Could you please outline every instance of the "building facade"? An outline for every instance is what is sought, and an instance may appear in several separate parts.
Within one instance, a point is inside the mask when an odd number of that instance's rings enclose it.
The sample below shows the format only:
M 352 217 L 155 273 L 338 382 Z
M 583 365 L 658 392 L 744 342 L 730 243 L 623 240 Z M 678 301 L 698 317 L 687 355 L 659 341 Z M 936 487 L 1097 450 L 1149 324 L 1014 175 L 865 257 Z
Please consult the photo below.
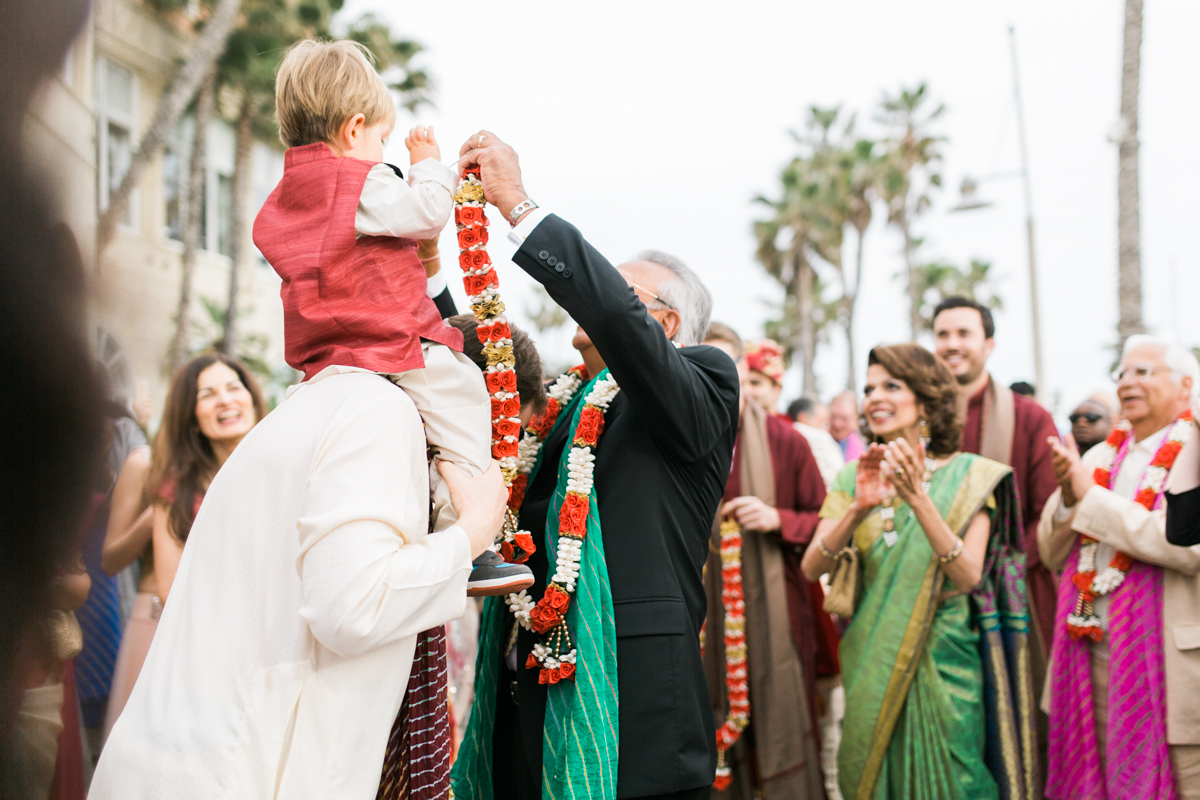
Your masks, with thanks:
M 182 268 L 182 233 L 194 123 L 189 115 L 173 130 L 166 145 L 143 172 L 113 241 L 97 259 L 95 237 L 97 216 L 120 183 L 163 94 L 193 38 L 185 16 L 166 17 L 137 0 L 95 0 L 89 22 L 69 52 L 59 75 L 46 83 L 27 121 L 27 148 L 58 198 L 63 219 L 78 240 L 89 276 L 90 302 L 89 332 L 118 399 L 131 405 L 152 406 L 149 426 L 156 429 L 169 382 L 169 351 L 174 338 Z M 228 302 L 233 198 L 234 129 L 221 115 L 220 101 L 208 131 L 201 251 L 193 275 L 189 349 L 201 350 L 220 336 L 220 326 L 209 309 L 224 311 Z M 255 355 L 286 383 L 280 280 L 250 242 L 253 218 L 283 173 L 283 150 L 277 142 L 255 142 L 252 155 L 253 177 L 245 224 L 244 263 L 238 265 L 240 286 L 239 329 Z

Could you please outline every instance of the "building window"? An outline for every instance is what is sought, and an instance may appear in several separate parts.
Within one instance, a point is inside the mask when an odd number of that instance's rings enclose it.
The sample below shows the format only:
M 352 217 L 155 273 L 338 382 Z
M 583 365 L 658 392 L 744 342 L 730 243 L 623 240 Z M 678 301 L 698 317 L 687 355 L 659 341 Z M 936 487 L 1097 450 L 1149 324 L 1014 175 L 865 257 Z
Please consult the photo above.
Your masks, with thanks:
M 100 59 L 98 63 L 98 96 L 99 194 L 100 206 L 106 209 L 111 194 L 117 190 L 129 167 L 135 147 L 136 81 L 134 73 L 129 69 L 107 59 Z M 120 222 L 127 226 L 134 226 L 136 198 L 131 197 Z
M 163 159 L 164 199 L 164 234 L 168 239 L 182 240 L 183 212 L 184 205 L 182 194 L 184 189 L 183 174 L 184 160 L 181 155 L 181 148 L 172 143 L 164 150 Z

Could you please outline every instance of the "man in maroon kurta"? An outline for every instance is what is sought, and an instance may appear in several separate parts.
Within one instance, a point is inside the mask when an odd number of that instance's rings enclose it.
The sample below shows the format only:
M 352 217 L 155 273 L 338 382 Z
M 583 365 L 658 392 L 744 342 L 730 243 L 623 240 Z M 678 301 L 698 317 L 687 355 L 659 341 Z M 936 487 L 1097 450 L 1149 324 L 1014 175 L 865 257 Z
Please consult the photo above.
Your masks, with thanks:
M 960 384 L 960 406 L 964 410 L 963 450 L 1006 463 L 1013 468 L 1025 532 L 1026 580 L 1037 630 L 1046 655 L 1053 640 L 1053 627 L 1057 595 L 1055 575 L 1040 562 L 1037 540 L 1037 528 L 1043 507 L 1057 487 L 1052 466 L 1052 451 L 1046 439 L 1059 436 L 1050 414 L 1035 401 L 1014 393 L 993 380 L 986 370 L 986 362 L 994 347 L 994 323 L 989 309 L 972 300 L 957 297 L 944 300 L 935 310 L 933 325 L 937 352 L 947 363 Z
M 794 429 L 789 419 L 768 410 L 778 398 L 773 396 L 756 405 L 752 378 L 762 378 L 776 387 L 782 374 L 782 360 L 767 341 L 767 347 L 750 345 L 741 360 L 741 341 L 727 327 L 714 324 L 706 343 L 721 348 L 737 361 L 743 377 L 741 421 L 722 512 L 742 525 L 743 535 L 760 536 L 765 546 L 779 549 L 791 637 L 799 662 L 810 726 L 803 767 L 812 770 L 802 779 L 799 768 L 779 775 L 771 768 L 788 764 L 787 748 L 769 740 L 772 728 L 768 713 L 778 713 L 789 701 L 783 676 L 767 676 L 768 689 L 754 685 L 763 673 L 756 670 L 752 625 L 769 626 L 753 616 L 766 613 L 752 602 L 758 573 L 743 571 L 751 692 L 750 724 L 758 762 L 756 790 L 767 798 L 816 798 L 824 796 L 823 778 L 809 761 L 817 761 L 819 717 L 817 678 L 838 674 L 836 629 L 822 607 L 823 593 L 819 584 L 807 582 L 800 568 L 802 556 L 814 533 L 826 492 L 824 481 L 805 437 Z M 768 503 L 760 487 L 745 485 L 744 478 L 769 471 L 772 478 Z M 768 470 L 746 463 L 756 458 L 770 461 Z M 721 610 L 710 602 L 709 625 Z M 780 708 L 763 709 L 763 697 Z M 797 751 L 792 749 L 790 763 L 795 763 Z M 772 648 L 781 646 L 772 640 Z

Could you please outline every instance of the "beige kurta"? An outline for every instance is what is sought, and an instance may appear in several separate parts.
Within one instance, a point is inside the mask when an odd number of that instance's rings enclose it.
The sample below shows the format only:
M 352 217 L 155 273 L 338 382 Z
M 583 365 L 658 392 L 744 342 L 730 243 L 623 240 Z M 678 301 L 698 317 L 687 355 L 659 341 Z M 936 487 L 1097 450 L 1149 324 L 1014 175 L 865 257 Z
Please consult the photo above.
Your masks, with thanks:
M 1109 547 L 1129 554 L 1140 561 L 1163 567 L 1163 647 L 1167 699 L 1167 740 L 1172 745 L 1200 745 L 1200 547 L 1175 547 L 1166 541 L 1164 511 L 1149 511 L 1131 499 L 1102 487 L 1095 487 L 1068 513 L 1062 510 L 1060 490 L 1050 497 L 1043 511 L 1038 531 L 1041 559 L 1053 569 L 1061 569 L 1080 533 L 1085 533 Z M 1089 470 L 1095 469 L 1102 455 L 1102 448 L 1096 447 L 1083 455 L 1083 466 Z M 1098 557 L 1098 565 L 1107 562 Z
M 305 383 L 250 433 L 214 479 L 193 526 L 172 589 L 140 677 L 104 749 L 91 789 L 91 800 L 219 800 L 223 798 L 323 798 L 374 800 L 388 736 L 405 691 L 417 633 L 461 616 L 465 608 L 471 549 L 466 534 L 457 527 L 427 536 L 429 493 L 422 422 L 406 393 L 374 373 L 331 373 Z

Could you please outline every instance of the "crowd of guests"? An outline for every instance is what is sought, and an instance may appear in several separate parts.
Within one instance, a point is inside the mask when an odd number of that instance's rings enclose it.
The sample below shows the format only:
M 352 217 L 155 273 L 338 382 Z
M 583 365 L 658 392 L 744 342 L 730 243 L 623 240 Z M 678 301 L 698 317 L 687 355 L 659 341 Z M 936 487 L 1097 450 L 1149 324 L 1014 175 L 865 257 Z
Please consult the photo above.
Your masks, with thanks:
M 430 465 L 417 375 L 399 392 L 395 373 L 334 363 L 312 374 L 271 414 L 250 371 L 226 355 L 201 354 L 177 370 L 153 438 L 109 393 L 65 319 L 80 310 L 80 256 L 40 205 L 12 201 L 25 178 L 0 157 L 0 282 L 0 340 L 29 345 L 0 351 L 37 388 L 40 407 L 11 414 L 2 455 L 3 577 L 0 798 L 83 798 L 98 758 L 93 796 L 430 797 L 478 798 L 1053 798 L 1200 798 L 1200 441 L 1195 424 L 1200 368 L 1195 355 L 1165 338 L 1130 336 L 1112 375 L 1116 395 L 1095 392 L 1073 409 L 1063 433 L 1025 385 L 1001 386 L 986 369 L 998 335 L 989 308 L 965 297 L 946 298 L 933 312 L 933 346 L 883 343 L 869 351 L 862 392 L 796 400 L 780 413 L 785 358 L 774 341 L 749 342 L 711 318 L 712 297 L 680 260 L 652 250 L 614 268 L 572 225 L 528 200 L 514 150 L 486 131 L 464 143 L 459 166 L 478 167 L 479 190 L 511 224 L 516 263 L 580 324 L 573 342 L 584 364 L 547 388 L 536 346 L 522 330 L 510 330 L 515 387 L 492 401 L 520 420 L 540 448 L 510 495 L 494 462 L 482 475 L 436 465 L 456 524 L 432 533 Z M 468 602 L 467 588 L 505 517 L 533 535 L 530 594 Z M 435 302 L 436 246 L 382 243 L 404 252 L 438 316 L 423 321 L 461 351 L 466 385 L 493 368 L 472 316 L 459 316 L 444 293 Z M 58 61 L 83 8 L 63 3 L 62 15 L 12 43 L 33 65 L 30 81 L 0 88 L 6 99 Z M 380 144 L 392 124 L 385 114 L 340 119 L 348 150 Z M 560 582 L 572 592 L 572 615 L 541 631 L 529 623 Z M 338 211 L 347 251 L 358 249 L 352 202 Z M 359 77 L 386 112 L 391 98 L 368 66 Z M 297 145 L 312 163 L 342 158 L 320 141 Z M 547 631 L 570 640 L 547 669 Z M 22 269 L 36 250 L 47 273 Z M 561 546 L 576 521 L 586 533 Z
M 806 396 L 780 410 L 785 358 L 773 340 L 745 342 L 729 327 L 713 321 L 702 341 L 735 361 L 740 385 L 736 444 L 718 515 L 741 527 L 750 714 L 739 740 L 720 756 L 732 775 L 717 797 L 854 797 L 869 785 L 877 797 L 1017 797 L 1032 786 L 1053 798 L 1199 796 L 1200 704 L 1194 697 L 1199 558 L 1187 545 L 1196 541 L 1200 452 L 1187 419 L 1200 373 L 1192 354 L 1163 339 L 1133 337 L 1115 373 L 1116 395 L 1097 391 L 1072 410 L 1062 439 L 1048 412 L 1032 398 L 994 382 L 986 368 L 996 333 L 987 307 L 954 297 L 936 309 L 933 353 L 913 343 L 872 349 L 861 399 L 846 391 L 825 404 Z M 51 636 L 27 685 L 18 725 L 46 793 L 81 798 L 92 767 L 140 672 L 207 486 L 267 409 L 250 371 L 230 357 L 207 353 L 191 360 L 174 375 L 153 447 L 125 407 L 108 403 L 106 469 L 75 559 L 59 567 Z M 705 577 L 704 668 L 717 728 L 728 715 L 719 539 L 716 528 Z M 456 742 L 465 734 L 474 688 L 480 607 L 472 602 L 465 618 L 451 625 L 450 656 Z M 1080 561 L 1087 557 L 1099 572 L 1123 553 L 1124 591 L 1094 592 L 1095 632 L 1078 636 Z M 524 419 L 545 406 L 540 359 L 528 335 L 514 329 Z M 859 583 L 850 612 L 828 613 L 825 594 L 842 590 L 829 578 L 852 550 Z M 469 315 L 450 319 L 465 335 L 465 352 L 483 369 L 487 364 Z M 1151 464 L 1167 468 L 1158 484 L 1146 484 Z M 1125 766 L 1132 758 L 1142 768 L 1135 782 Z M 1175 450 L 1183 460 L 1166 464 L 1161 453 Z M 1112 477 L 1097 487 L 1097 467 Z

